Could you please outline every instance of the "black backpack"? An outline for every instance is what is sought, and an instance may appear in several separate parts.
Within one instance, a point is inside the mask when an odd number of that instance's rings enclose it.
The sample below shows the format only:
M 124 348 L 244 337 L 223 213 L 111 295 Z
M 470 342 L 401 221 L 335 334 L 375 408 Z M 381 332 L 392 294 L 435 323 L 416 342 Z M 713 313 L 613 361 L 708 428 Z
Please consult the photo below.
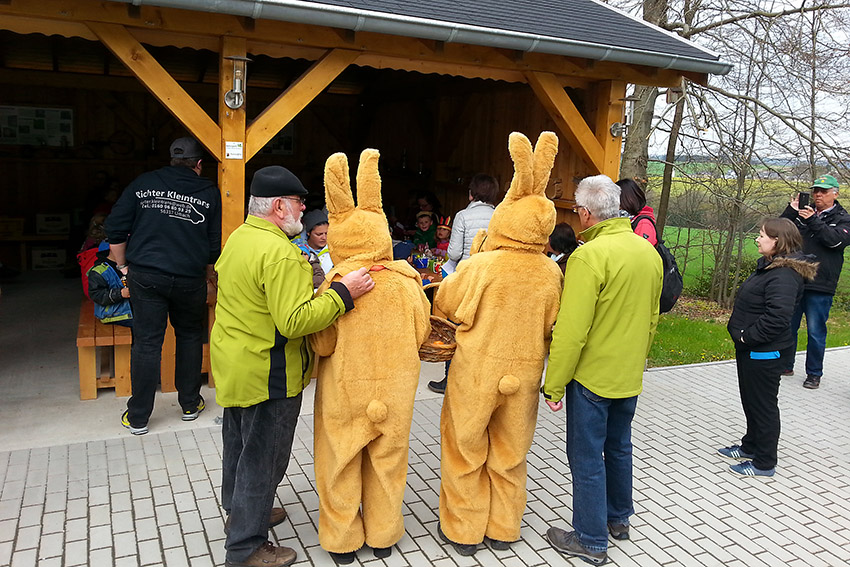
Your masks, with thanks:
M 670 250 L 666 247 L 661 239 L 657 237 L 657 243 L 655 247 L 662 260 L 663 266 L 663 281 L 660 302 L 660 313 L 665 313 L 669 311 L 673 308 L 682 292 L 683 288 L 683 279 L 676 262 L 675 258 Z M 633 231 L 641 219 L 648 219 L 655 228 L 655 221 L 649 215 L 636 215 L 631 222 Z

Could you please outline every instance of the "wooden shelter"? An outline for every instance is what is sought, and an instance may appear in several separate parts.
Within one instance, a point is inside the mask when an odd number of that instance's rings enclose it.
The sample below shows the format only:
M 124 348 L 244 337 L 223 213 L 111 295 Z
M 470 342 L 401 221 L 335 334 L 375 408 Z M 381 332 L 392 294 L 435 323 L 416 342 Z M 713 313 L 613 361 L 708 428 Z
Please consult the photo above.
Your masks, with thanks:
M 443 199 L 445 213 L 465 207 L 467 178 L 479 171 L 490 172 L 506 185 L 513 170 L 507 152 L 507 133 L 518 129 L 533 138 L 543 129 L 555 129 L 562 141 L 549 192 L 568 221 L 576 180 L 599 172 L 617 178 L 621 140 L 616 124 L 623 122 L 626 83 L 676 87 L 684 76 L 703 84 L 710 73 L 725 73 L 731 67 L 712 53 L 592 0 L 516 0 L 392 2 L 388 0 L 216 0 L 0 0 L 0 147 L 2 216 L 26 219 L 20 235 L 22 249 L 37 214 L 86 210 L 86 196 L 101 182 L 98 172 L 124 185 L 140 172 L 166 164 L 169 141 L 187 132 L 197 138 L 214 158 L 223 202 L 223 233 L 229 234 L 244 221 L 246 174 L 272 162 L 290 167 L 312 190 L 320 193 L 323 161 L 331 152 L 346 151 L 352 159 L 366 146 L 381 150 L 386 202 L 402 211 L 417 190 L 430 189 Z

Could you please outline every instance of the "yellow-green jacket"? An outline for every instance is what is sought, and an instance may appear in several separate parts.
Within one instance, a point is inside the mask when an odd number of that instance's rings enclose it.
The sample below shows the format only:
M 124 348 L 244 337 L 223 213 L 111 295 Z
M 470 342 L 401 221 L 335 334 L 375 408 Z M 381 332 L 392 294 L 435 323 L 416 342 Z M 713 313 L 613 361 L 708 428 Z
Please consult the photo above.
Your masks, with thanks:
M 663 269 L 660 255 L 646 240 L 634 234 L 627 218 L 616 218 L 603 221 L 583 231 L 580 236 L 586 243 L 575 250 L 568 260 L 559 313 L 554 329 L 544 387 L 544 398 L 555 403 L 563 397 L 566 385 L 574 379 L 598 396 L 615 399 L 637 396 L 641 391 L 645 360 L 653 340 L 658 320 Z
M 219 405 L 226 407 L 248 407 L 267 400 L 297 396 L 310 381 L 313 359 L 307 336 L 325 328 L 354 305 L 344 285 L 337 283 L 321 296 L 313 299 L 312 269 L 299 250 L 277 226 L 263 219 L 249 215 L 244 224 L 235 230 L 229 238 L 215 266 L 218 273 L 218 291 L 215 323 L 210 336 L 210 353 L 212 370 L 216 384 L 216 399 Z

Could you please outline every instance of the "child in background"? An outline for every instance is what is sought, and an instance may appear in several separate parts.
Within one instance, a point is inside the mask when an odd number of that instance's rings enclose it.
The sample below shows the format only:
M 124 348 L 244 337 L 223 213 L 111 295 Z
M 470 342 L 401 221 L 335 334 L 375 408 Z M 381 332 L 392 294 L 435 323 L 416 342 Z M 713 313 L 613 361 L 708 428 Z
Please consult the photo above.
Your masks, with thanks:
M 433 248 L 436 244 L 436 228 L 434 225 L 433 213 L 426 211 L 420 211 L 417 215 L 417 229 L 413 238 L 413 244 L 421 248 Z
M 132 327 L 132 312 L 129 299 L 130 293 L 124 282 L 123 277 L 118 269 L 108 243 L 104 240 L 98 247 L 97 259 L 91 269 L 87 271 L 88 285 L 88 294 L 95 304 L 94 314 L 102 322 Z
M 444 217 L 439 217 L 435 233 L 436 245 L 433 250 L 434 256 L 446 257 L 449 242 L 451 235 L 451 227 L 450 225 L 451 217 L 448 216 Z

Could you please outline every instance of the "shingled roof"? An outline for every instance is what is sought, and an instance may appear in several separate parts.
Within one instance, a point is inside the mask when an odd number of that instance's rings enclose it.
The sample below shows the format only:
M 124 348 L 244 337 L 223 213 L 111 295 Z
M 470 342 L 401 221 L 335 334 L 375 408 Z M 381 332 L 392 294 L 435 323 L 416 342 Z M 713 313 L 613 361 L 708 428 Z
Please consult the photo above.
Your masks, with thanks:
M 234 0 L 132 0 L 134 4 L 148 4 L 231 14 L 260 19 L 270 19 L 428 39 L 618 62 L 702 73 L 725 74 L 732 66 L 720 60 L 717 54 L 596 0 Z

